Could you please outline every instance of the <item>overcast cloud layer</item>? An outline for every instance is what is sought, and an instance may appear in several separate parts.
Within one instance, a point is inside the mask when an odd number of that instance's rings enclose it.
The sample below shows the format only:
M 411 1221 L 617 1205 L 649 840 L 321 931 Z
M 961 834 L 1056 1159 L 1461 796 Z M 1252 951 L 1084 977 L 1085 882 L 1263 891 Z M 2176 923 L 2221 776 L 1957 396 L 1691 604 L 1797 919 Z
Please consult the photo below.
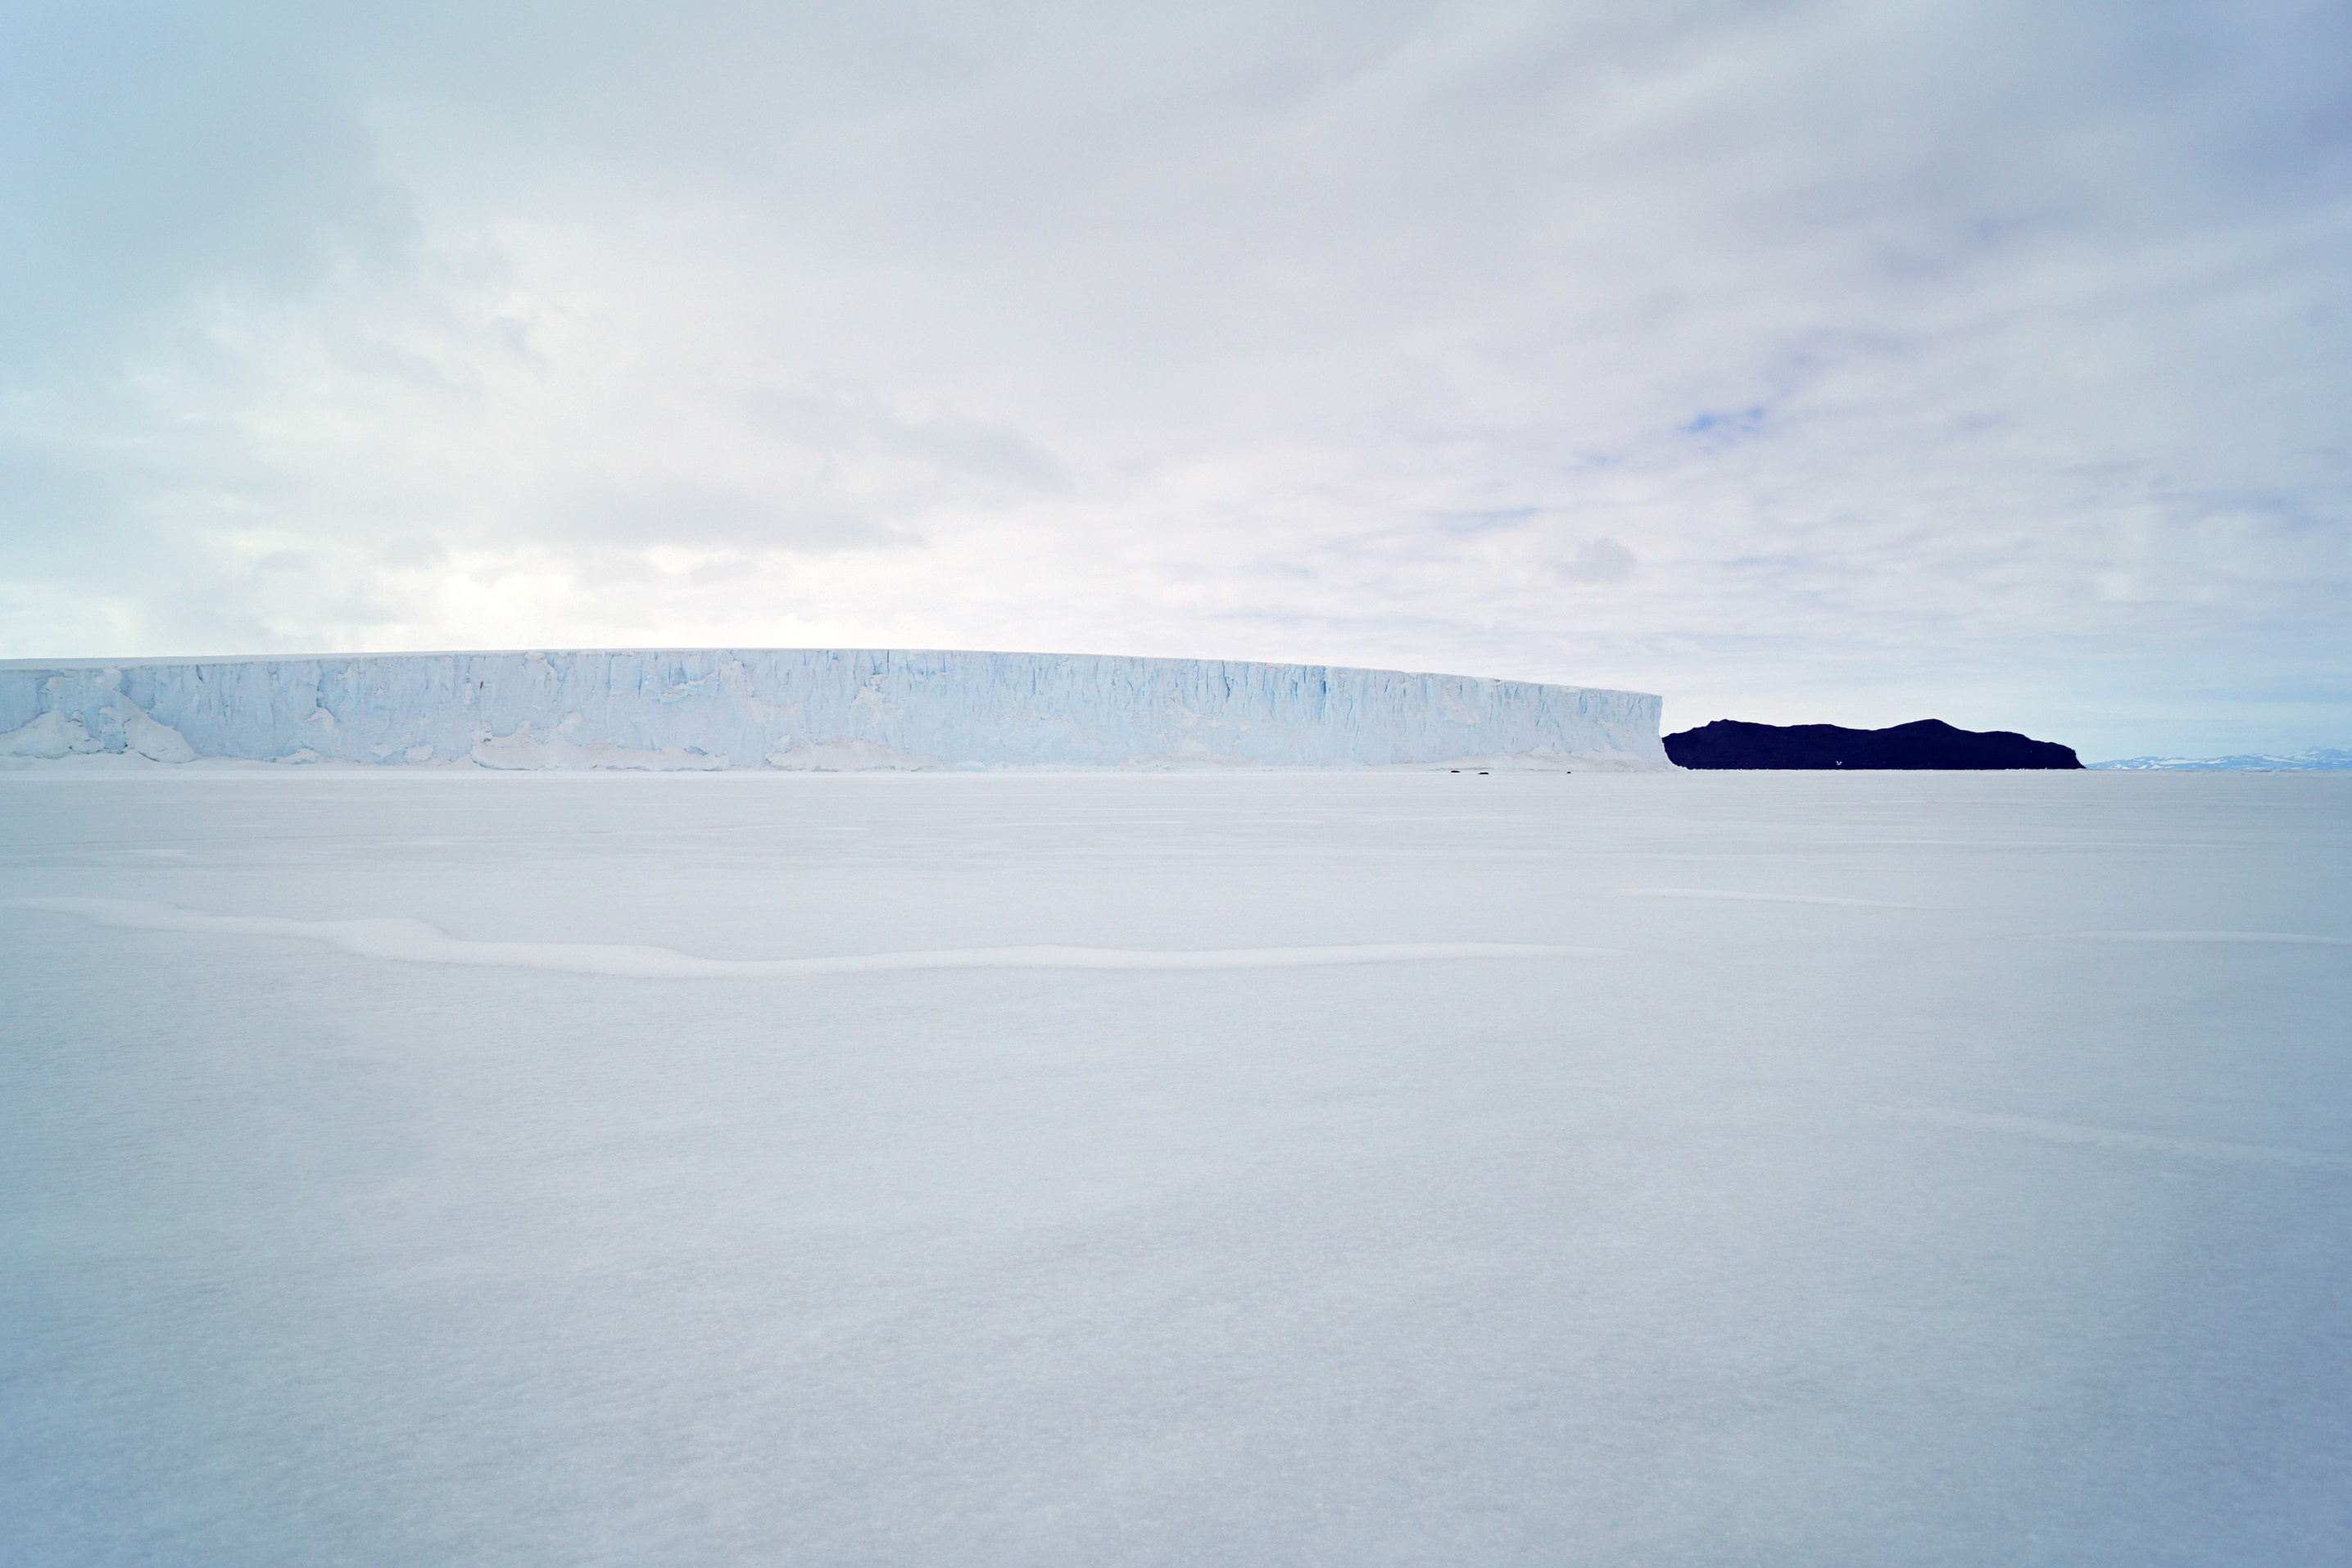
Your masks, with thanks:
M 2352 744 L 2352 520 L 2347 520 L 2352 13 L 2340 4 L 1232 5 L 606 5 L 353 7 L 0 5 L 0 655 L 32 657 L 546 646 L 929 646 L 1250 658 L 1455 670 L 1663 691 L 1671 729 L 1718 718 L 2021 728 L 2105 754 Z

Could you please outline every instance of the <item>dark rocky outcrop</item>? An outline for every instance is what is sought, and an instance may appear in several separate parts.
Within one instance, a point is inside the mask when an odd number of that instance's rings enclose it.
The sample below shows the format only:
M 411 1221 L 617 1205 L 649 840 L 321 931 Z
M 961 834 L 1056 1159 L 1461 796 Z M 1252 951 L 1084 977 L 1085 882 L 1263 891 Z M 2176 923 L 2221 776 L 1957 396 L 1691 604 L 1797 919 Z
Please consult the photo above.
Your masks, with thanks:
M 1665 751 L 1675 764 L 1690 769 L 1802 770 L 1811 769 L 1947 770 L 2077 769 L 2083 766 L 2071 748 L 2007 731 L 1971 732 L 1935 720 L 1925 720 L 1879 730 L 1856 730 L 1824 724 L 1781 726 L 1723 720 L 1663 738 Z

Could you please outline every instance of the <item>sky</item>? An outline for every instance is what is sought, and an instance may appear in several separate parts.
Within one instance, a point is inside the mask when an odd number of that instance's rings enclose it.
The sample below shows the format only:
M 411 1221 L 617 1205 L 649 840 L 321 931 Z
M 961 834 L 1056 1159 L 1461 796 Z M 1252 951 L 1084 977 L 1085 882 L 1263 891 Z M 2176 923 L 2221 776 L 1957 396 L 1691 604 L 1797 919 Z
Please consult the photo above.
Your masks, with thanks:
M 931 647 L 1247 658 L 1438 670 L 1662 692 L 1670 731 L 1720 719 L 2018 729 L 2100 757 L 2352 746 L 2352 6 L 2273 3 L 1791 4 L 1031 3 L 152 5 L 0 3 L 0 658 L 569 647 Z

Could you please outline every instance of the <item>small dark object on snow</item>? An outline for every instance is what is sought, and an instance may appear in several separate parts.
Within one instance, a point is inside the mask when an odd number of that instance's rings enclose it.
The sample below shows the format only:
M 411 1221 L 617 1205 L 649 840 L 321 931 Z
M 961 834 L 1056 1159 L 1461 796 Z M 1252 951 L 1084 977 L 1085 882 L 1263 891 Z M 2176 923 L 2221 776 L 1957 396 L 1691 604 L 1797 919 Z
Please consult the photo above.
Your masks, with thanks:
M 1723 720 L 1663 738 L 1668 759 L 1684 768 L 1778 770 L 1822 769 L 1933 770 L 2076 769 L 2083 767 L 2072 748 L 2007 731 L 1971 732 L 1936 720 L 1925 720 L 1880 730 L 1856 730 L 1824 724 L 1781 726 Z

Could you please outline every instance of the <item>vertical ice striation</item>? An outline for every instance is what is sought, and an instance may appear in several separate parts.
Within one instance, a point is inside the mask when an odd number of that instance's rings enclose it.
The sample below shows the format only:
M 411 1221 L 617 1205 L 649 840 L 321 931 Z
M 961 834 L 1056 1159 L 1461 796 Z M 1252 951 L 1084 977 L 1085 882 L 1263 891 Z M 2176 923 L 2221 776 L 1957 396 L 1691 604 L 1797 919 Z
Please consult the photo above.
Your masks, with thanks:
M 488 767 L 705 769 L 765 765 L 787 768 L 1241 763 L 1286 765 L 1425 763 L 1468 757 L 1664 767 L 1655 695 L 1434 674 L 1212 660 L 944 651 L 789 649 L 403 654 L 315 658 L 0 663 L 0 755 L 39 757 L 129 750 L 164 762 L 194 756 L 414 763 L 466 760 Z

